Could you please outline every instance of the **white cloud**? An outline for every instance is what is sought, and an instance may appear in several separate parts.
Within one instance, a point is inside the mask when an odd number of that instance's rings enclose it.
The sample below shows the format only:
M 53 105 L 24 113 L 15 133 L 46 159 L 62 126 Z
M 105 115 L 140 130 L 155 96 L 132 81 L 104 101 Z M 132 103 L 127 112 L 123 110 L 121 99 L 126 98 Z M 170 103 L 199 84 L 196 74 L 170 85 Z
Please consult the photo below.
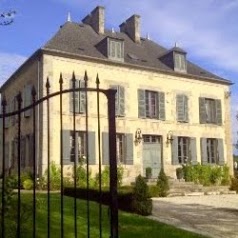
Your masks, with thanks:
M 26 59 L 27 58 L 21 55 L 8 53 L 6 53 L 0 52 L 0 85 L 2 85 L 14 72 Z

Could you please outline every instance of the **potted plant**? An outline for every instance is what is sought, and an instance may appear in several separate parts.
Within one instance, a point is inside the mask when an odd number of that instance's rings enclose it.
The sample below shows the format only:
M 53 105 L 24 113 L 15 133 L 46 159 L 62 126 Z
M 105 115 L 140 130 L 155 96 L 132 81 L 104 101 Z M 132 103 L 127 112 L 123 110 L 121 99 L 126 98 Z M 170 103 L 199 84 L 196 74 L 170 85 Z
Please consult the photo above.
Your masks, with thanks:
M 152 168 L 151 167 L 147 167 L 146 170 L 146 178 L 149 179 L 152 177 Z
M 178 180 L 183 179 L 184 175 L 183 170 L 183 168 L 179 167 L 180 168 L 176 168 L 176 176 Z

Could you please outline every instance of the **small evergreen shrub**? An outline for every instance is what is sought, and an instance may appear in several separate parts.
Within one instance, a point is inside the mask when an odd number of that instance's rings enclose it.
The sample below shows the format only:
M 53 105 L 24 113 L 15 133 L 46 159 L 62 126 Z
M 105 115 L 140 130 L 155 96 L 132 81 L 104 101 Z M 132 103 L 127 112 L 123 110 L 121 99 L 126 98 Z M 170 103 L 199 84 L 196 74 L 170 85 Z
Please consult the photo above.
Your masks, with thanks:
M 169 188 L 169 184 L 168 179 L 163 169 L 161 169 L 157 180 L 158 194 L 161 197 L 166 197 L 168 194 Z
M 47 183 L 49 182 L 50 186 L 50 190 L 59 190 L 61 186 L 61 168 L 58 166 L 53 162 L 50 165 L 50 167 L 45 171 L 45 175 L 44 176 L 46 181 L 46 185 L 47 187 Z M 48 181 L 47 180 L 48 169 L 49 169 L 49 174 L 50 176 L 49 181 Z
M 144 216 L 149 215 L 151 214 L 152 210 L 152 201 L 153 200 L 149 199 L 149 193 L 148 186 L 145 181 L 143 177 L 140 175 L 138 176 L 137 176 L 136 180 L 133 195 L 134 193 L 134 197 L 132 205 L 134 212 Z
M 26 190 L 31 190 L 33 187 L 33 181 L 30 179 L 26 179 L 23 183 L 23 188 Z

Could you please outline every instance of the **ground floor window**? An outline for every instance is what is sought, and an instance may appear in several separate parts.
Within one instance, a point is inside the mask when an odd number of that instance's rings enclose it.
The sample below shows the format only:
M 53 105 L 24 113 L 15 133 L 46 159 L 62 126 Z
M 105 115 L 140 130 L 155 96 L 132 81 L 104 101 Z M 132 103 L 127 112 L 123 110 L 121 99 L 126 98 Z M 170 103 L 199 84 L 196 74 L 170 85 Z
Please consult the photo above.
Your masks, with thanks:
M 71 131 L 70 134 L 70 161 L 73 162 L 75 161 L 75 158 L 77 158 L 76 161 L 79 162 L 81 158 L 86 157 L 86 132 L 80 131 Z
M 218 143 L 217 139 L 209 138 L 207 140 L 206 146 L 207 144 L 207 161 L 208 163 L 212 163 L 217 164 L 218 162 L 218 152 L 217 154 L 218 148 Z
M 179 164 L 184 164 L 188 162 L 189 158 L 189 137 L 178 137 L 178 160 Z
M 116 134 L 116 138 L 117 154 L 117 161 L 120 163 L 125 163 L 125 153 L 126 149 L 125 134 L 118 134 L 120 133 Z

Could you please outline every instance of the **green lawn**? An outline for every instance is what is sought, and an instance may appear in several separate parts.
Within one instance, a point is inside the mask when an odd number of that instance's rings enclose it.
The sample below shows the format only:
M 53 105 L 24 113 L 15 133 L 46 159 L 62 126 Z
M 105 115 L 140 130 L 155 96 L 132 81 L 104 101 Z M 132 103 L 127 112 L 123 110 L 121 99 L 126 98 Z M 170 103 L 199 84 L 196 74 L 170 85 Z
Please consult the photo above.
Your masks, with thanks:
M 119 234 L 121 238 L 143 238 L 147 236 L 151 238 L 155 237 L 156 238 L 172 238 L 176 237 L 189 238 L 201 238 L 205 236 L 195 234 L 175 228 L 175 227 L 163 224 L 138 215 L 131 214 L 124 212 L 119 212 Z M 42 238 L 47 238 L 47 204 L 46 195 L 41 194 L 37 196 L 37 212 L 36 216 L 37 224 L 37 237 Z M 57 194 L 51 194 L 51 238 L 60 238 L 60 196 Z M 64 223 L 65 237 L 68 238 L 74 237 L 74 214 L 73 199 L 68 197 L 64 197 Z M 87 230 L 86 201 L 79 200 L 77 201 L 78 213 L 78 237 L 87 237 Z M 99 205 L 94 202 L 90 202 L 90 237 L 99 238 L 99 226 L 98 217 Z M 23 220 L 22 237 L 27 238 L 31 238 L 32 236 L 31 230 L 32 222 L 32 216 L 28 217 Z M 103 215 L 102 219 L 103 229 L 103 237 L 109 238 L 109 227 L 108 210 L 106 206 L 103 206 Z M 22 194 L 22 200 L 27 201 L 30 205 L 32 195 L 28 194 Z

